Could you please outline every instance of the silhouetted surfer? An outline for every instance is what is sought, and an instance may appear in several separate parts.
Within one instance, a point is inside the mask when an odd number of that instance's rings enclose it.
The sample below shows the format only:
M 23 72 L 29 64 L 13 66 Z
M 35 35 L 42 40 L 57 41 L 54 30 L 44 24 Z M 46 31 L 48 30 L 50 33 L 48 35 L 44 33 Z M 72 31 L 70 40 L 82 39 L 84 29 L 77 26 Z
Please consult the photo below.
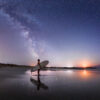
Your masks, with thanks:
M 40 63 L 40 59 L 38 59 L 38 61 L 37 65 L 39 65 L 38 74 L 39 76 L 40 74 L 40 70 L 41 66 Z

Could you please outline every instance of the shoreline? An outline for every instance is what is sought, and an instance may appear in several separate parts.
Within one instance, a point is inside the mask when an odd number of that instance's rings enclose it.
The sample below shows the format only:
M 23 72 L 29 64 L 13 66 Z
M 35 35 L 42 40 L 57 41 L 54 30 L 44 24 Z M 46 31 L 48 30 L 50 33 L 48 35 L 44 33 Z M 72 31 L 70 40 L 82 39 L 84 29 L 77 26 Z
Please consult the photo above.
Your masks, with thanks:
M 73 70 L 88 70 L 99 69 L 99 67 L 85 67 L 87 68 L 79 67 L 45 67 L 40 70 L 45 70 L 43 71 L 48 70 L 53 70 L 51 71 L 55 70 L 53 71 L 60 70 L 70 70 L 68 69 Z M 15 68 L 13 67 L 20 68 L 25 68 L 29 69 L 34 68 L 34 66 L 24 65 L 10 64 L 8 64 L 0 63 L 0 68 L 7 67 Z

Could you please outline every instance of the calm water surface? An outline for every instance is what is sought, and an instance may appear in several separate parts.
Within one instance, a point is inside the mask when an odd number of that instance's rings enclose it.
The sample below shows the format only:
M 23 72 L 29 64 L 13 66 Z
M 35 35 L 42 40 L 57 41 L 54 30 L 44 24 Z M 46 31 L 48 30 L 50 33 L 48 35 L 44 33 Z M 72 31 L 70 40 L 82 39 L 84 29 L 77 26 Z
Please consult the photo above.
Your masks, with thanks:
M 41 71 L 40 76 L 39 75 L 38 77 L 36 72 L 32 73 L 33 75 L 31 76 L 30 70 L 26 70 L 22 68 L 0 68 L 0 100 L 19 100 L 17 99 L 24 100 L 42 100 L 40 99 L 49 100 L 100 100 L 100 71 L 94 70 L 75 70 L 57 71 Z

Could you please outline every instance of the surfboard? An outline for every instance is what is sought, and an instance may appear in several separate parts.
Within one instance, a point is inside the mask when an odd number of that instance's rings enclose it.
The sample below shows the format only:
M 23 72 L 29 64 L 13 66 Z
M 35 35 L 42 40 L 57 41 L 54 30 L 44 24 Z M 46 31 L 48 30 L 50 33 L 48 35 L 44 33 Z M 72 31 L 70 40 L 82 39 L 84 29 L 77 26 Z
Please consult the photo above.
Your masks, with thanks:
M 46 60 L 46 61 L 41 62 L 40 65 L 41 65 L 41 69 L 47 66 L 49 62 L 49 61 Z M 40 69 L 40 66 L 38 65 L 34 66 L 31 70 L 31 72 L 35 71 L 39 69 Z

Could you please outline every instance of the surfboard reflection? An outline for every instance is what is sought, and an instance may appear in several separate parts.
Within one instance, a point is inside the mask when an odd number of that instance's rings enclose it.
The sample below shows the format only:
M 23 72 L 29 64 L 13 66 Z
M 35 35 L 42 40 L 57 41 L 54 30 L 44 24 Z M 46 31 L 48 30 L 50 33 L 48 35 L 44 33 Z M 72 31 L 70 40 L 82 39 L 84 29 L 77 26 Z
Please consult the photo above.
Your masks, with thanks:
M 30 79 L 30 80 L 32 83 L 33 84 L 37 86 L 37 90 L 41 90 L 39 89 L 41 88 L 45 90 L 48 90 L 48 86 L 41 82 L 40 78 L 40 74 L 39 76 L 38 74 L 37 79 L 36 81 L 32 76 Z

